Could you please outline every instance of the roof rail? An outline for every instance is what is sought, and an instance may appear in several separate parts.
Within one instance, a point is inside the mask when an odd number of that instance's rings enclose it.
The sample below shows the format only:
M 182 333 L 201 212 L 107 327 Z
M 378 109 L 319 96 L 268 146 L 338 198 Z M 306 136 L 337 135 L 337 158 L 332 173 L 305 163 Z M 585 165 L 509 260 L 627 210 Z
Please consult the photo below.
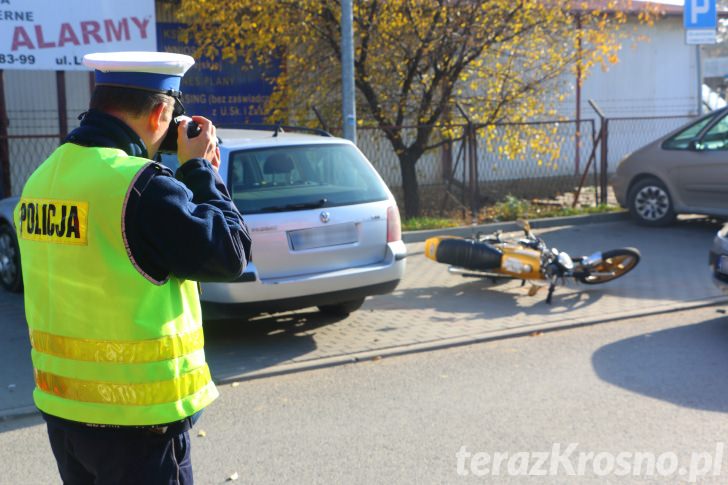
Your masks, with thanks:
M 274 137 L 281 133 L 289 132 L 310 134 L 328 137 L 334 136 L 332 134 L 325 130 L 300 126 L 293 126 L 277 124 L 255 124 L 233 123 L 216 125 L 217 128 L 224 129 L 244 129 L 266 131 L 271 131 Z

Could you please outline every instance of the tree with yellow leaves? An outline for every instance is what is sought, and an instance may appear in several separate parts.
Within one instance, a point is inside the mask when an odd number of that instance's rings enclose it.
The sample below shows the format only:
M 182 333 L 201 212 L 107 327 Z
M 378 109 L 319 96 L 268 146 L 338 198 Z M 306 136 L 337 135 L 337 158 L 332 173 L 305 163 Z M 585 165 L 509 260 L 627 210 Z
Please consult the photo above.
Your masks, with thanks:
M 631 0 L 612 1 L 532 0 L 354 0 L 355 73 L 358 113 L 363 122 L 377 124 L 399 157 L 404 192 L 405 218 L 420 215 L 416 164 L 447 120 L 456 115 L 455 104 L 459 104 L 473 122 L 485 124 L 530 121 L 552 115 L 555 105 L 568 87 L 563 75 L 578 67 L 583 77 L 594 65 L 616 63 L 622 29 L 628 19 L 622 7 Z M 282 69 L 268 107 L 271 121 L 287 117 L 287 122 L 310 123 L 312 105 L 317 106 L 327 119 L 340 119 L 341 99 L 340 29 L 341 3 L 335 0 L 228 0 L 224 2 L 208 0 L 182 0 L 178 18 L 189 25 L 183 36 L 199 45 L 199 54 L 233 60 L 243 57 L 263 64 L 283 57 Z M 524 134 L 513 130 L 508 140 L 501 140 L 509 154 L 534 148 L 524 141 Z M 648 10 L 639 20 L 650 23 L 655 16 Z M 404 136 L 404 127 L 417 126 L 413 136 Z M 549 146 L 546 132 L 535 148 Z

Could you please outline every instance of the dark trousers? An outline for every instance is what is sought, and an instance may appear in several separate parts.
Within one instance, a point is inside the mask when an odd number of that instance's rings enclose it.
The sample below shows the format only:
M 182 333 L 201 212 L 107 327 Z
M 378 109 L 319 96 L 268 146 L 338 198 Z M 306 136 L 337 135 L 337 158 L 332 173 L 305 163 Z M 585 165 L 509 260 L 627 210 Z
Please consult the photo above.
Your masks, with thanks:
M 193 480 L 188 427 L 171 426 L 163 432 L 157 429 L 89 427 L 79 423 L 74 423 L 57 419 L 46 419 L 51 447 L 57 462 L 64 485 L 193 485 Z

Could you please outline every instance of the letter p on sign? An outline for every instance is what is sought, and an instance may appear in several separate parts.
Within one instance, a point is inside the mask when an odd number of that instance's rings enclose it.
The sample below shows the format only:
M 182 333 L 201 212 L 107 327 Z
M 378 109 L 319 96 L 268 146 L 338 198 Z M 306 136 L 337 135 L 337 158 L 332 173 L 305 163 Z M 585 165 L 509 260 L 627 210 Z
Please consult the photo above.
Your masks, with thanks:
M 709 29 L 717 27 L 716 4 L 716 0 L 686 0 L 684 8 L 684 27 L 687 29 Z
M 691 6 L 691 24 L 696 25 L 698 22 L 698 16 L 708 13 L 710 9 L 710 5 L 709 0 L 690 0 Z

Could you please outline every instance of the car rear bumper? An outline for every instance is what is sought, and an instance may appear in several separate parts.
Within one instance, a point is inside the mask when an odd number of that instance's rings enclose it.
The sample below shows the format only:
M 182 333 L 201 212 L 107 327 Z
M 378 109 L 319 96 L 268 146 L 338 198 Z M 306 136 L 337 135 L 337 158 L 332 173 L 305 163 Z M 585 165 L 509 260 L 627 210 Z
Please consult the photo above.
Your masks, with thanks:
M 728 294 L 728 273 L 719 271 L 718 263 L 720 256 L 728 257 L 728 238 L 723 234 L 727 233 L 725 227 L 714 239 L 709 255 L 709 266 L 712 276 L 713 284 L 727 294 Z
M 373 285 L 329 292 L 325 294 L 315 294 L 289 298 L 266 301 L 239 303 L 221 303 L 202 301 L 203 317 L 207 319 L 216 319 L 237 318 L 255 315 L 261 313 L 269 313 L 286 311 L 321 305 L 331 305 L 355 300 L 377 294 L 384 294 L 392 292 L 398 284 L 399 279 Z
M 402 241 L 388 244 L 387 253 L 383 260 L 375 264 L 321 273 L 317 273 L 285 278 L 261 280 L 255 273 L 247 272 L 240 281 L 231 283 L 203 283 L 201 299 L 207 311 L 205 315 L 210 317 L 214 313 L 243 313 L 252 314 L 267 311 L 279 311 L 303 307 L 337 303 L 375 294 L 392 291 L 404 275 L 406 264 L 406 247 Z M 225 306 L 231 307 L 222 312 Z
M 728 278 L 723 275 L 718 276 L 716 273 L 713 273 L 713 277 L 712 278 L 713 282 L 717 288 L 719 288 L 724 294 L 728 294 Z

